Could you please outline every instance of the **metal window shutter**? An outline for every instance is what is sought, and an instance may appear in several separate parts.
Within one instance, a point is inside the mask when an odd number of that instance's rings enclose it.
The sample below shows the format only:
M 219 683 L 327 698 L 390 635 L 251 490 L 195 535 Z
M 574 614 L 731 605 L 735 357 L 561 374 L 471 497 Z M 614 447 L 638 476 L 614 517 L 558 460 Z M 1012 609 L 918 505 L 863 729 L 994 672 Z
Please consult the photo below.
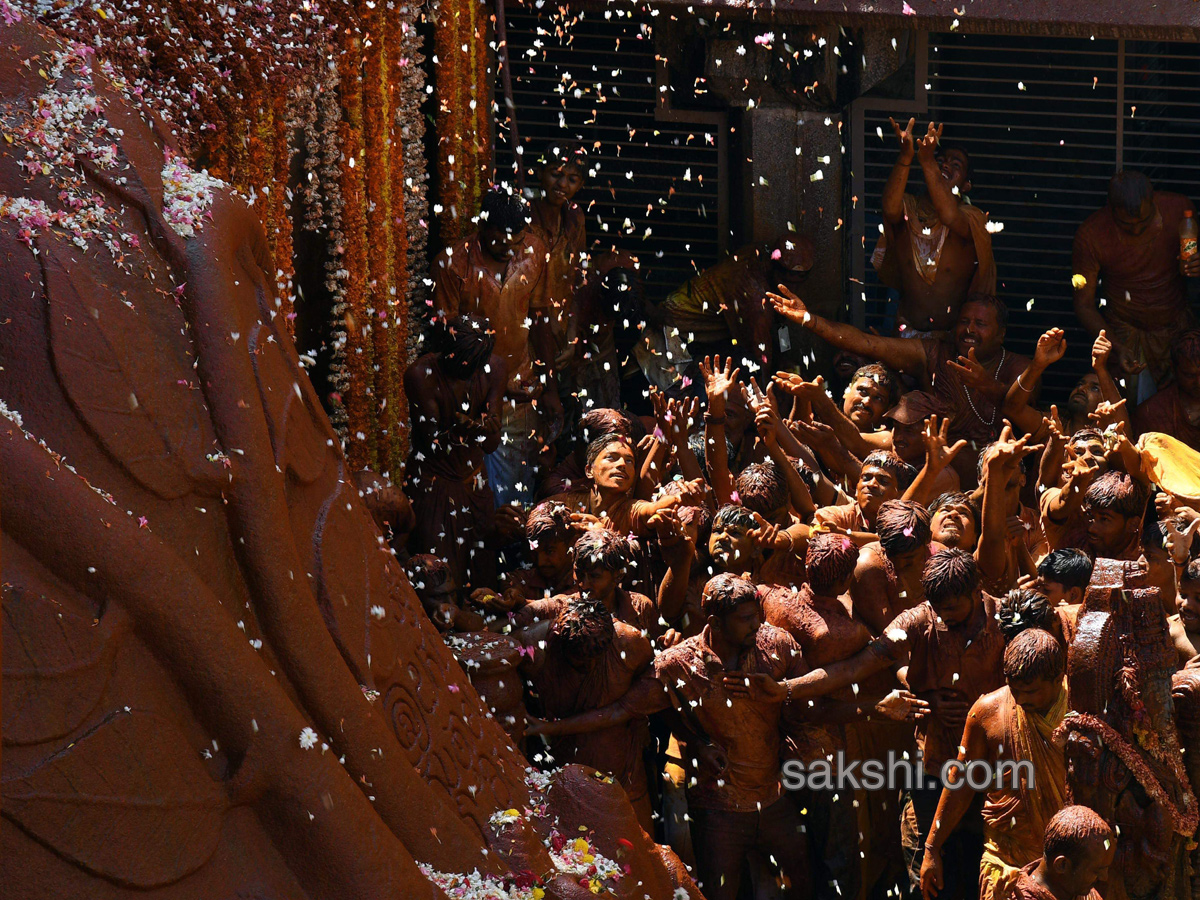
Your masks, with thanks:
M 600 167 L 575 200 L 586 209 L 588 240 L 638 255 L 649 298 L 658 299 L 719 259 L 719 140 L 716 125 L 656 121 L 656 62 L 651 18 L 594 10 L 541 14 L 509 7 L 507 25 L 518 130 L 527 160 L 533 160 L 551 141 L 578 138 L 587 146 L 590 164 Z M 512 180 L 513 154 L 505 122 L 503 94 L 498 94 L 497 177 Z
M 973 168 L 972 201 L 1005 227 L 992 237 L 998 275 L 998 292 L 1010 309 L 1008 348 L 1030 356 L 1039 335 L 1052 326 L 1067 329 L 1069 357 L 1046 372 L 1043 402 L 1056 402 L 1090 365 L 1090 341 L 1073 314 L 1070 257 L 1075 230 L 1085 217 L 1104 203 L 1107 181 L 1116 166 L 1117 40 L 966 34 L 929 35 L 927 89 L 929 113 L 916 115 L 920 126 L 932 119 L 945 124 L 944 143 L 962 146 L 970 154 Z M 868 260 L 879 233 L 882 190 L 896 157 L 897 145 L 885 111 L 868 109 L 863 117 L 865 231 L 867 323 L 883 329 L 886 290 L 875 277 Z M 915 165 L 909 183 L 922 177 Z

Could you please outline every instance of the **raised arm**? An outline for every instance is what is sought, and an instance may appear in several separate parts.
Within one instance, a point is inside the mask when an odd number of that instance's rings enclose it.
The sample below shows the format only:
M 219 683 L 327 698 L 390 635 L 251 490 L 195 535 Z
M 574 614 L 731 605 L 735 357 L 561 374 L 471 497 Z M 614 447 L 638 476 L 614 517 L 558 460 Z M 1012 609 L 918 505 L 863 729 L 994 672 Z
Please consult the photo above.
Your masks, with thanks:
M 995 582 L 1003 577 L 1007 569 L 1008 557 L 1008 518 L 1005 506 L 1005 489 L 1015 468 L 1019 466 L 1023 457 L 1043 449 L 1043 445 L 1030 445 L 1028 435 L 1014 441 L 1011 425 L 1006 423 L 984 467 L 981 537 L 975 554 L 984 583 Z
M 710 481 L 715 493 L 718 507 L 731 501 L 733 490 L 733 481 L 729 466 L 725 426 L 726 403 L 730 391 L 736 389 L 740 368 L 733 368 L 733 358 L 728 356 L 722 369 L 720 357 L 707 358 L 698 366 L 704 379 L 708 406 L 704 414 L 705 432 L 705 454 Z
M 917 154 L 923 173 L 928 193 L 942 223 L 961 238 L 970 239 L 972 235 L 969 221 L 960 204 L 960 198 L 955 195 L 943 177 L 937 161 L 937 148 L 943 129 L 942 125 L 935 126 L 931 121 L 928 126 L 927 132 L 917 146 Z
M 903 197 L 905 193 L 914 156 L 913 130 L 915 126 L 915 118 L 910 118 L 907 127 L 902 129 L 893 118 L 888 118 L 900 145 L 900 152 L 883 190 L 882 205 L 883 216 L 886 223 L 894 228 L 902 227 L 904 221 Z
M 687 538 L 677 514 L 673 509 L 659 512 L 649 520 L 658 535 L 663 557 L 668 567 L 660 584 L 657 596 L 657 605 L 660 618 L 672 627 L 678 621 L 683 612 L 686 600 L 691 566 L 695 558 L 694 546 Z
M 943 417 L 940 422 L 938 416 L 932 414 L 926 421 L 922 435 L 926 450 L 925 464 L 901 499 L 917 502 L 927 506 L 937 497 L 937 483 L 941 474 L 951 463 L 956 456 L 968 443 L 964 440 L 960 440 L 950 447 L 948 433 L 950 417 Z
M 755 383 L 755 420 L 759 435 L 765 446 L 769 457 L 783 476 L 787 485 L 790 504 L 794 512 L 807 520 L 817 509 L 807 485 L 780 446 L 778 436 L 783 427 L 782 420 L 769 397 L 765 397 Z
M 1009 389 L 1004 401 L 1003 415 L 1021 430 L 1037 439 L 1043 437 L 1039 432 L 1043 425 L 1041 413 L 1029 406 L 1030 400 L 1045 370 L 1064 356 L 1067 348 L 1064 331 L 1059 328 L 1051 328 L 1038 339 L 1033 359 Z
M 921 380 L 927 377 L 924 341 L 917 339 L 889 338 L 866 333 L 846 323 L 834 322 L 808 311 L 802 300 L 784 286 L 779 284 L 779 293 L 768 293 L 767 297 L 781 316 L 807 329 L 834 346 L 858 355 L 878 361 Z
M 834 400 L 826 391 L 824 378 L 819 375 L 810 383 L 798 375 L 779 371 L 773 378 L 774 383 L 795 397 L 810 402 L 813 416 L 830 426 L 843 446 L 852 454 L 860 459 L 877 449 L 891 449 L 890 434 L 883 432 L 887 437 L 886 441 L 869 441 L 845 415 Z

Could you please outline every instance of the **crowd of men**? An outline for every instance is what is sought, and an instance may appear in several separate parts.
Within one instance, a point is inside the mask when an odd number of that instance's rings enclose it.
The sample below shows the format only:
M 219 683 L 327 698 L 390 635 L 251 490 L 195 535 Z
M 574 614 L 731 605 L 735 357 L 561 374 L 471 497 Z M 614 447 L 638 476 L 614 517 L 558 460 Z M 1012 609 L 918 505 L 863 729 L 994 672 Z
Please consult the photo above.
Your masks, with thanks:
M 1200 564 L 1192 550 L 1200 512 L 1153 482 L 1136 443 L 1143 432 L 1164 432 L 1200 450 L 1200 338 L 1187 303 L 1187 277 L 1200 275 L 1200 257 L 1180 258 L 1179 223 L 1193 205 L 1127 170 L 1112 177 L 1107 204 L 1079 226 L 1073 258 L 1076 315 L 1093 337 L 1090 372 L 1064 397 L 1039 397 L 1040 376 L 1066 354 L 1065 332 L 1054 327 L 1027 348 L 1008 341 L 986 214 L 970 203 L 972 160 L 931 125 L 923 136 L 893 122 L 900 152 L 882 198 L 884 232 L 873 258 L 882 281 L 899 292 L 895 335 L 882 336 L 812 313 L 803 297 L 813 244 L 794 233 L 771 246 L 747 246 L 662 299 L 645 295 L 636 259 L 620 252 L 590 253 L 578 192 L 586 187 L 587 157 L 575 145 L 550 146 L 538 162 L 539 197 L 494 189 L 483 198 L 478 230 L 436 257 L 424 352 L 405 373 L 413 450 L 402 486 L 412 513 L 392 520 L 394 543 L 433 622 L 443 632 L 499 631 L 521 644 L 528 726 L 521 737 L 534 765 L 587 764 L 620 780 L 648 833 L 674 846 L 712 900 L 753 896 L 1001 898 L 1075 898 L 1103 885 L 1116 836 L 1095 812 L 1067 804 L 1065 755 L 1052 736 L 1068 711 L 1064 664 L 1096 558 L 1140 561 L 1159 590 L 1182 668 L 1200 649 Z M 828 761 L 841 751 L 856 760 L 917 759 L 931 777 L 950 759 L 1031 762 L 1036 784 L 975 792 L 928 780 L 877 791 L 783 789 L 782 761 Z M 858 363 L 844 383 L 776 369 L 775 335 L 788 322 Z

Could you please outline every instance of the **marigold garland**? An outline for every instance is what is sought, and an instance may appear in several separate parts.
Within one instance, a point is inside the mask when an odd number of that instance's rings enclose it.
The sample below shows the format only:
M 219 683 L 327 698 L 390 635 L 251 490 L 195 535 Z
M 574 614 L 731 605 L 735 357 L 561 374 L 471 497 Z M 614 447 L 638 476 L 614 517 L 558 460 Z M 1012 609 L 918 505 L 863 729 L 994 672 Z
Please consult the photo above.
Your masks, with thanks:
M 292 328 L 294 289 L 292 202 L 301 201 L 304 213 L 297 225 L 325 234 L 330 255 L 327 282 L 334 320 L 331 374 L 334 391 L 331 417 L 344 438 L 350 464 L 397 474 L 407 453 L 407 406 L 400 373 L 414 352 L 417 335 L 409 332 L 410 306 L 424 308 L 427 213 L 422 105 L 426 100 L 421 37 L 415 24 L 424 17 L 424 4 L 403 5 L 362 0 L 276 0 L 271 4 L 229 4 L 216 0 L 144 0 L 139 4 L 73 4 L 56 10 L 34 0 L 18 4 L 64 36 L 93 47 L 126 80 L 130 99 L 162 119 L 179 150 L 192 162 L 233 185 L 258 211 L 276 260 L 277 314 Z M 471 3 L 452 0 L 464 8 L 486 41 L 486 26 Z M 304 155 L 299 184 L 293 183 L 292 164 L 297 150 Z M 488 97 L 489 86 L 471 85 Z

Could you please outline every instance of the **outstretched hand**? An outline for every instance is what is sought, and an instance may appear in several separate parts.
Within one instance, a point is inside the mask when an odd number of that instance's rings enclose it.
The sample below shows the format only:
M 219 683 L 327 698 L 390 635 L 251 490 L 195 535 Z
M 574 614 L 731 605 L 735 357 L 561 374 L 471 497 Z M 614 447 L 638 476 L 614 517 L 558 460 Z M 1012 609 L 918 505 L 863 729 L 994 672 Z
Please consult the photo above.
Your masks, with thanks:
M 732 356 L 726 357 L 723 369 L 720 356 L 707 357 L 698 365 L 705 382 L 705 388 L 711 410 L 712 402 L 716 400 L 723 404 L 731 392 L 738 384 L 738 377 L 741 369 L 732 367 L 734 360 Z
M 993 383 L 994 379 L 977 359 L 974 348 L 969 348 L 967 356 L 960 356 L 955 360 L 947 360 L 946 365 L 960 375 L 965 385 L 970 388 L 979 389 Z
M 813 318 L 803 301 L 793 292 L 781 283 L 778 287 L 778 293 L 772 292 L 767 292 L 767 299 L 778 314 L 791 321 L 802 326 L 807 326 Z
M 943 125 L 936 125 L 931 121 L 927 127 L 927 131 L 925 135 L 919 142 L 917 146 L 917 153 L 922 162 L 931 161 L 935 159 L 943 128 Z
M 1064 330 L 1056 327 L 1050 329 L 1040 336 L 1035 349 L 1034 363 L 1043 369 L 1062 359 L 1066 352 L 1067 346 Z
M 967 444 L 966 440 L 960 439 L 950 447 L 948 431 L 950 423 L 950 417 L 944 417 L 939 421 L 939 417 L 935 414 L 926 419 L 922 436 L 926 452 L 927 464 L 932 469 L 944 470 Z
M 915 721 L 928 715 L 931 710 L 930 704 L 909 691 L 902 689 L 897 689 L 892 691 L 876 704 L 875 708 L 877 712 L 894 721 Z
M 992 446 L 988 467 L 995 466 L 1000 468 L 1015 467 L 1026 456 L 1044 449 L 1045 444 L 1030 444 L 1030 435 L 1026 434 L 1019 439 L 1014 439 L 1012 427 L 1006 420 L 999 438 Z
M 906 127 L 902 128 L 893 118 L 889 117 L 889 121 L 900 146 L 902 156 L 910 161 L 914 153 L 914 134 L 916 123 L 915 117 L 910 118 Z
M 772 549 L 790 549 L 793 545 L 793 541 L 786 529 L 769 522 L 757 512 L 752 512 L 756 526 L 747 533 L 750 538 L 764 547 Z

